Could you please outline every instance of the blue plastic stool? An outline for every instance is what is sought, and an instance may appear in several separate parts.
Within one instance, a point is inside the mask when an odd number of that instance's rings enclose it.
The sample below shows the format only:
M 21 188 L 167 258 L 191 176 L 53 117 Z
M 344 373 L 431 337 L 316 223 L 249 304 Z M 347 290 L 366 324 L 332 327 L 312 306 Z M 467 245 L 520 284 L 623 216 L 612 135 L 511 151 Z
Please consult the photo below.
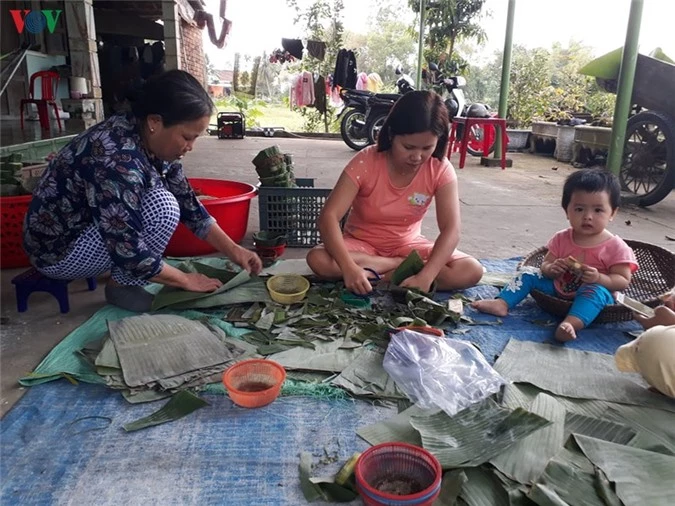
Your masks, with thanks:
M 32 268 L 14 277 L 12 281 L 16 288 L 17 311 L 21 313 L 26 311 L 28 307 L 27 301 L 31 293 L 40 291 L 49 293 L 55 297 L 59 304 L 61 313 L 69 313 L 69 308 L 68 285 L 72 280 L 60 280 L 49 278 L 38 271 L 34 268 Z M 96 290 L 97 284 L 95 277 L 87 277 L 88 289 L 91 291 Z

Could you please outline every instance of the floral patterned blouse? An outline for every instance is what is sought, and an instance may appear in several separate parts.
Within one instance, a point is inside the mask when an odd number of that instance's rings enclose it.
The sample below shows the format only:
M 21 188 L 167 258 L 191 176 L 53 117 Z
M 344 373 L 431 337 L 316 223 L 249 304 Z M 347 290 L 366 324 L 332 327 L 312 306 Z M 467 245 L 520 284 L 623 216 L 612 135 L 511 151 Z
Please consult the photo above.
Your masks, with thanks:
M 161 184 L 175 196 L 180 208 L 180 220 L 201 239 L 205 238 L 214 220 L 198 200 L 187 179 L 179 162 L 164 162 L 148 154 L 142 146 L 137 121 L 133 116 L 116 115 L 83 132 L 66 145 L 49 164 L 34 193 L 24 224 L 24 246 L 34 266 L 43 267 L 54 265 L 65 257 L 74 241 L 93 223 L 97 226 L 114 264 L 140 279 L 149 279 L 158 274 L 162 267 L 161 257 L 152 252 L 145 243 L 142 234 L 141 202 L 144 194 Z

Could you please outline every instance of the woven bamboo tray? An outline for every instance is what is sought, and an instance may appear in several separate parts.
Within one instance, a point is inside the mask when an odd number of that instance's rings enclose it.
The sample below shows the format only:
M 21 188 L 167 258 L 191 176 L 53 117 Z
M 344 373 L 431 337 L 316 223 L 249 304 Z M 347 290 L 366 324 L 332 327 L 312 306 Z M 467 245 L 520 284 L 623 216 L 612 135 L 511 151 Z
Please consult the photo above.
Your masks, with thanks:
M 626 240 L 625 242 L 632 248 L 636 256 L 639 267 L 638 271 L 633 274 L 630 284 L 624 294 L 653 308 L 660 304 L 660 296 L 675 288 L 675 254 L 658 246 L 638 241 Z M 572 301 L 549 295 L 534 289 L 530 294 L 542 309 L 556 316 L 562 317 L 566 316 L 572 306 Z M 607 323 L 633 320 L 633 313 L 622 305 L 614 304 L 605 307 L 594 321 L 598 323 Z M 534 267 L 539 268 L 548 250 L 546 247 L 541 247 L 527 255 L 518 265 L 518 271 L 524 267 Z

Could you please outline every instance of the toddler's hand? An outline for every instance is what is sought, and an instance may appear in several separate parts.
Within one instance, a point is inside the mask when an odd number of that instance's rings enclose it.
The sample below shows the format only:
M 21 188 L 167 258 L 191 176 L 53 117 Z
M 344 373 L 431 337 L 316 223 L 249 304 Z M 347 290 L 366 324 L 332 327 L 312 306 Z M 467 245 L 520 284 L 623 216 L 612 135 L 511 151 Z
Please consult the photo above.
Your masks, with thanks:
M 587 265 L 583 265 L 582 270 L 582 274 L 581 278 L 582 282 L 589 284 L 597 283 L 600 277 L 599 271 L 595 268 Z
M 565 272 L 567 271 L 567 260 L 559 258 L 549 264 L 548 270 L 551 277 L 557 278 Z

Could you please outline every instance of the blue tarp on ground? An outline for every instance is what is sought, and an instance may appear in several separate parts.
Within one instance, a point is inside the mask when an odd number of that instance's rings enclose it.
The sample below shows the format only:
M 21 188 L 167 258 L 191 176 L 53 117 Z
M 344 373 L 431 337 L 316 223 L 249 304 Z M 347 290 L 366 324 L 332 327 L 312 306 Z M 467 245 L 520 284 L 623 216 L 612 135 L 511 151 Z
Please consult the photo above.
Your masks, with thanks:
M 327 454 L 344 461 L 355 451 L 361 451 L 368 446 L 354 434 L 357 428 L 392 416 L 395 411 L 362 401 L 343 401 L 293 397 L 281 398 L 268 406 L 254 411 L 235 407 L 227 397 L 203 394 L 209 405 L 180 420 L 133 433 L 125 433 L 121 427 L 158 409 L 158 404 L 130 405 L 118 394 L 97 385 L 72 385 L 64 379 L 33 387 L 4 418 L 0 427 L 1 481 L 0 504 L 159 504 L 297 505 L 305 503 L 298 481 L 299 452 L 310 451 L 316 463 Z M 541 342 L 550 342 L 554 327 L 544 327 L 540 323 L 553 319 L 529 299 L 497 326 L 460 326 L 468 332 L 449 336 L 475 342 L 491 363 L 511 338 Z M 624 332 L 640 328 L 633 322 L 598 326 L 583 331 L 578 340 L 565 345 L 576 349 L 610 353 L 630 339 Z M 489 271 L 511 272 L 515 269 L 516 259 L 484 262 Z M 493 297 L 498 292 L 492 287 L 478 287 L 465 291 L 468 296 Z M 314 475 L 331 475 L 337 470 L 336 463 L 315 471 Z M 497 318 L 478 314 L 469 309 L 468 314 L 477 320 L 489 322 Z

